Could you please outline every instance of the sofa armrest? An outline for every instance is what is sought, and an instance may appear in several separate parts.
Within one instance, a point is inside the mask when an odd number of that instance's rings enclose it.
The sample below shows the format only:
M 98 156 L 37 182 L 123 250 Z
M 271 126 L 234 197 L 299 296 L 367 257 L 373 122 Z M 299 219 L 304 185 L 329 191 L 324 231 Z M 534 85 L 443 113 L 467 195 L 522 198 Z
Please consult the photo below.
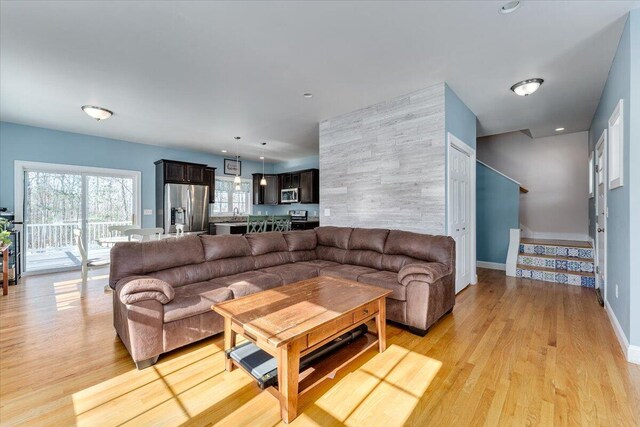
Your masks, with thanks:
M 436 262 L 431 262 L 429 263 L 414 263 L 405 265 L 398 273 L 398 280 L 402 285 L 407 286 L 413 281 L 420 281 L 429 283 L 433 283 L 450 273 L 449 268 L 444 264 Z
M 174 299 L 175 293 L 174 288 L 169 284 L 162 280 L 146 276 L 132 276 L 120 280 L 116 285 L 116 291 L 119 296 L 120 300 L 123 304 L 134 304 L 142 301 L 155 300 L 162 304 L 166 304 Z

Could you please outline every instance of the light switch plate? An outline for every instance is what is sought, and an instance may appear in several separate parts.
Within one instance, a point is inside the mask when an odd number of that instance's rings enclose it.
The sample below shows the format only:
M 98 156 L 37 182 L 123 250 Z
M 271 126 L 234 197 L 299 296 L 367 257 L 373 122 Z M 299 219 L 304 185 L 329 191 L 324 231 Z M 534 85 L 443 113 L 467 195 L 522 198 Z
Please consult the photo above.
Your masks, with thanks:
M 143 212 L 144 215 L 153 215 L 153 210 L 151 209 L 144 209 Z
M 329 208 L 325 208 L 324 211 L 324 216 L 329 217 L 330 215 L 330 210 Z

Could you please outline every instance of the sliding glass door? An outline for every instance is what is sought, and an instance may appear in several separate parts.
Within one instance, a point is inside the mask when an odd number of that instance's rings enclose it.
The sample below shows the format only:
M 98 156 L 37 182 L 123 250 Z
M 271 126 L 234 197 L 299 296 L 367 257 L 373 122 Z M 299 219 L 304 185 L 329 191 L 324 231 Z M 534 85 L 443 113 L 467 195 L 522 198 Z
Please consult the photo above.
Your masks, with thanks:
M 23 216 L 25 272 L 53 271 L 81 266 L 81 259 L 74 230 L 80 230 L 90 258 L 108 258 L 110 245 L 100 240 L 113 235 L 110 227 L 117 225 L 138 225 L 137 213 L 139 209 L 138 173 L 121 171 L 95 173 L 95 168 L 58 165 L 24 167 L 24 195 Z

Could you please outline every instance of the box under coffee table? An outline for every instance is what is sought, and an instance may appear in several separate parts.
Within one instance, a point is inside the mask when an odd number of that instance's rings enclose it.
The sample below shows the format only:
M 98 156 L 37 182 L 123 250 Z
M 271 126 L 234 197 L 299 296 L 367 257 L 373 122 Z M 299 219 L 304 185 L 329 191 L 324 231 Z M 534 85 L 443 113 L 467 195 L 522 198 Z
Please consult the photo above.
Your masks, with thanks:
M 282 418 L 286 424 L 297 417 L 298 395 L 316 384 L 326 376 L 377 344 L 380 352 L 386 349 L 385 299 L 392 291 L 348 280 L 329 277 L 318 277 L 217 304 L 211 308 L 224 317 L 225 329 L 225 351 L 236 345 L 236 334 L 240 334 L 276 359 L 278 368 L 278 389 L 269 389 L 279 398 Z M 374 318 L 376 322 L 377 336 L 369 333 L 348 347 L 329 356 L 321 364 L 321 368 L 299 372 L 300 358 L 310 353 L 352 329 Z M 226 369 L 231 372 L 237 364 L 229 357 L 226 361 Z

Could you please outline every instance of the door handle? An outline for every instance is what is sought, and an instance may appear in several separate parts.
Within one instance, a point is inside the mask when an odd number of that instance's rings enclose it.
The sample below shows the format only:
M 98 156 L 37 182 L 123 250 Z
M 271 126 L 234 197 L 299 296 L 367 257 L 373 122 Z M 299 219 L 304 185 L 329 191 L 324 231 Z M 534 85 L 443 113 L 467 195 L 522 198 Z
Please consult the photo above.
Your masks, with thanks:
M 599 228 L 598 227 L 597 232 L 604 232 L 604 228 Z

